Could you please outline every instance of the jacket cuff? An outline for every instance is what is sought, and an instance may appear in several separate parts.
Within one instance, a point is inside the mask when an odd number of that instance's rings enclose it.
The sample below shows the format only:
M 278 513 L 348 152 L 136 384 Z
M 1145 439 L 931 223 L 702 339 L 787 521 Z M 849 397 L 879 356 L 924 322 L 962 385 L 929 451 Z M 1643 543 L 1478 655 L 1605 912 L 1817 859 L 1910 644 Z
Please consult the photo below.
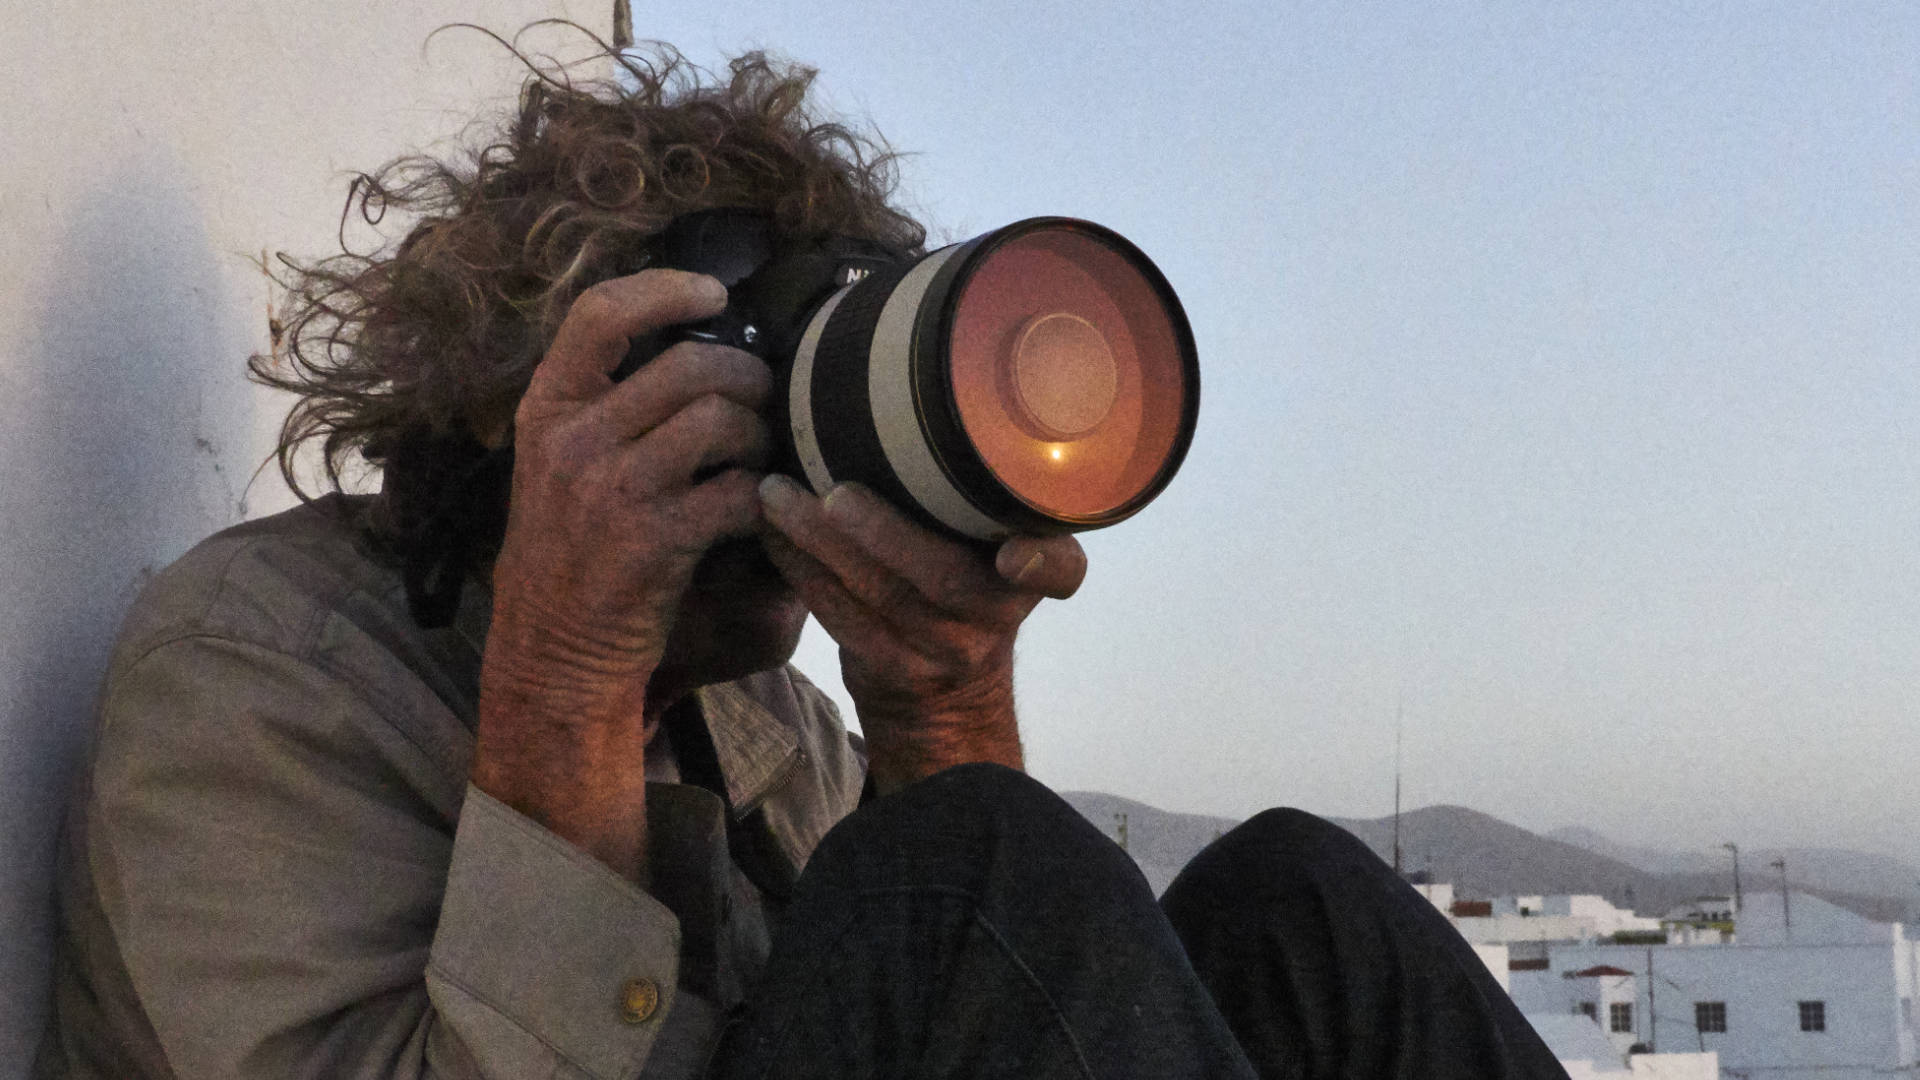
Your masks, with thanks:
M 488 1047 L 495 1059 L 531 1063 L 555 1053 L 598 1080 L 632 1078 L 645 1063 L 675 1000 L 682 933 L 674 913 L 644 890 L 528 818 L 469 784 L 456 832 L 446 888 L 428 962 L 427 981 L 439 1011 L 469 1046 Z

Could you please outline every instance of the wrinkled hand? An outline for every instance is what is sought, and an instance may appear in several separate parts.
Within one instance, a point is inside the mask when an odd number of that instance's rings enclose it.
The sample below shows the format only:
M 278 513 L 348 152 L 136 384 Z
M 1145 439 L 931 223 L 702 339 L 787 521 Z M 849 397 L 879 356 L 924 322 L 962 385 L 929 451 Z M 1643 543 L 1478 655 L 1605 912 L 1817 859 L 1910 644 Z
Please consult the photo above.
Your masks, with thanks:
M 1086 555 L 1073 536 L 1017 537 L 1005 541 L 990 560 L 975 548 L 924 529 L 859 485 L 839 484 L 820 500 L 786 477 L 770 474 L 760 487 L 767 526 L 761 540 L 768 554 L 828 633 L 839 643 L 845 684 L 856 705 L 876 786 L 883 795 L 953 765 L 982 760 L 1023 767 L 1011 684 L 1014 642 L 1019 626 L 1042 598 L 1072 596 L 1086 574 Z
M 770 388 L 770 374 L 759 360 L 740 350 L 694 343 L 675 344 L 618 385 L 609 378 L 635 335 L 719 313 L 727 302 L 724 288 L 711 277 L 653 269 L 595 285 L 575 300 L 515 413 L 515 461 L 508 525 L 493 572 L 494 604 L 480 680 L 480 722 L 473 775 L 474 783 L 619 869 L 639 871 L 632 861 L 644 853 L 644 699 L 695 566 L 709 547 L 724 537 L 752 535 L 760 516 L 756 486 L 770 439 L 758 411 Z
M 770 374 L 759 360 L 737 349 L 694 343 L 677 343 L 617 386 L 609 378 L 633 335 L 717 313 L 725 304 L 725 292 L 712 278 L 670 271 L 649 271 L 596 285 L 575 302 L 515 412 L 515 468 L 508 526 L 495 569 L 494 623 L 489 638 L 490 675 L 556 699 L 588 717 L 627 709 L 661 656 L 677 605 L 703 552 L 723 537 L 751 535 L 758 518 L 756 473 L 736 466 L 695 485 L 694 476 L 714 466 L 764 463 L 769 437 L 758 410 L 770 389 Z

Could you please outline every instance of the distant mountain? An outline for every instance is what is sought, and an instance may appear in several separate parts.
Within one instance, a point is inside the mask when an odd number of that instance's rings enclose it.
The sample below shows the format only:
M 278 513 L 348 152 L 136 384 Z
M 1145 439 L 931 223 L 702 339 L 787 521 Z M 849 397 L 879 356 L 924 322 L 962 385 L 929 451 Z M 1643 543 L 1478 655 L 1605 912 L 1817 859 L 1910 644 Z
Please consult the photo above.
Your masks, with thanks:
M 1466 807 L 1442 805 L 1408 812 L 1401 819 L 1402 866 L 1404 870 L 1429 872 L 1435 881 L 1452 883 L 1460 896 L 1477 897 L 1516 894 L 1600 894 L 1621 905 L 1662 912 L 1693 895 L 1666 885 L 1658 876 L 1578 846 L 1545 837 Z M 1391 859 L 1393 818 L 1369 820 L 1333 819 L 1386 859 Z
M 1168 812 L 1136 801 L 1099 792 L 1061 792 L 1061 797 L 1114 840 L 1119 841 L 1120 814 L 1126 814 L 1127 838 L 1126 846 L 1157 895 L 1164 891 L 1185 864 L 1213 839 L 1239 823 L 1234 819 Z
M 1723 850 L 1713 852 L 1671 851 L 1619 843 L 1591 829 L 1571 825 L 1542 834 L 1608 857 L 1651 873 L 1666 874 L 1709 874 L 1724 868 L 1730 873 L 1731 862 L 1729 854 Z
M 1844 849 L 1820 849 L 1791 848 L 1778 850 L 1768 849 L 1742 850 L 1743 885 L 1752 866 L 1764 867 L 1777 857 L 1784 857 L 1790 880 L 1813 880 L 1825 887 L 1852 892 L 1912 897 L 1920 890 L 1920 870 L 1910 863 L 1893 857 Z M 1769 875 L 1777 873 L 1767 869 Z
M 1458 896 L 1473 898 L 1519 894 L 1596 894 L 1646 915 L 1657 916 L 1698 896 L 1731 892 L 1730 859 L 1715 867 L 1707 855 L 1692 863 L 1682 854 L 1618 845 L 1589 830 L 1557 830 L 1558 837 L 1540 835 L 1469 808 L 1443 805 L 1403 813 L 1400 826 L 1403 870 L 1429 872 L 1435 881 L 1453 883 Z M 1098 792 L 1063 792 L 1061 796 L 1110 837 L 1118 838 L 1118 814 L 1126 814 L 1127 846 L 1156 894 L 1163 891 L 1189 859 L 1214 838 L 1238 823 L 1231 819 L 1167 812 L 1136 801 Z M 1920 906 L 1911 903 L 1920 874 L 1896 859 L 1823 849 L 1785 852 L 1792 886 L 1878 921 L 1916 921 Z M 1387 861 L 1392 857 L 1393 820 L 1388 817 L 1372 820 L 1331 818 Z M 1742 852 L 1744 888 L 1777 886 L 1764 868 L 1776 853 Z M 1673 866 L 1671 873 L 1652 870 L 1648 866 Z
M 1920 891 L 1920 868 L 1897 858 L 1845 849 L 1821 848 L 1741 848 L 1740 856 L 1744 888 L 1778 887 L 1778 873 L 1769 864 L 1784 858 L 1791 882 L 1815 882 L 1819 887 L 1843 892 L 1894 897 L 1911 896 Z M 1671 851 L 1620 844 L 1593 830 L 1575 826 L 1554 830 L 1546 835 L 1655 873 L 1719 874 L 1727 880 L 1718 891 L 1731 891 L 1732 854 L 1722 848 L 1705 851 Z

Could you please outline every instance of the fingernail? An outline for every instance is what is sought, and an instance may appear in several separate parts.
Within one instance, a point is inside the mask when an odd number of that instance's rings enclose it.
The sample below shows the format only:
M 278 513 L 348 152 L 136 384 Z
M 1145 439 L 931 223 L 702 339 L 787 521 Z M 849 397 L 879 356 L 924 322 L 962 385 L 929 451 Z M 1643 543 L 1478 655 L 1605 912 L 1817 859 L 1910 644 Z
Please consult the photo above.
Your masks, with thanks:
M 801 492 L 798 485 L 788 477 L 777 473 L 768 473 L 757 486 L 763 506 L 777 512 L 786 512 L 792 508 Z
M 1035 552 L 1012 578 L 1013 584 L 1023 584 L 1040 570 L 1044 562 L 1044 552 Z
M 848 483 L 840 483 L 830 488 L 823 498 L 823 507 L 828 514 L 838 520 L 846 521 L 857 515 L 859 508 L 859 499 L 852 492 L 852 485 Z
M 699 274 L 695 279 L 698 292 L 706 299 L 713 301 L 720 301 L 726 299 L 728 295 L 728 291 L 725 285 L 716 278 L 709 275 Z

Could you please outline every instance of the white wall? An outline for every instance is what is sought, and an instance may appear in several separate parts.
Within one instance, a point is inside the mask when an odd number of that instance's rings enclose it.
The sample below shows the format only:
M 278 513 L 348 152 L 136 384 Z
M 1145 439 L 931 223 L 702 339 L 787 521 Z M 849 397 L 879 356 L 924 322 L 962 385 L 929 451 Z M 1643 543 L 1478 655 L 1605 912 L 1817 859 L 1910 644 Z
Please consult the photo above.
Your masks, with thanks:
M 1743 905 L 1736 922 L 1736 940 L 1743 945 L 1813 945 L 1883 943 L 1893 941 L 1893 924 L 1875 923 L 1857 914 L 1805 893 L 1795 892 L 1786 900 L 1778 892 L 1750 893 L 1743 898 Z
M 1581 985 L 1585 980 L 1566 979 L 1561 971 L 1549 970 L 1526 970 L 1510 972 L 1507 987 L 1510 996 L 1523 1013 L 1556 1016 L 1570 1015 L 1577 1011 L 1579 1001 L 1586 996 Z
M 1635 1055 L 1629 1059 L 1632 1080 L 1719 1080 L 1720 1073 L 1717 1055 L 1710 1051 L 1703 1053 L 1664 1053 Z
M 1511 993 L 1510 950 L 1503 944 L 1474 943 L 1469 945 L 1477 957 L 1487 968 L 1503 991 Z
M 1907 928 L 1900 924 L 1893 924 L 1894 981 L 1896 1032 L 1896 1052 L 1900 1061 L 1920 1061 L 1920 1034 L 1915 1029 L 1916 1002 L 1920 1000 L 1920 944 L 1909 938 Z
M 1664 1052 L 1717 1051 L 1724 1069 L 1761 1068 L 1798 1070 L 1773 1075 L 1827 1077 L 1827 1070 L 1894 1068 L 1915 1064 L 1900 1041 L 1894 945 L 1881 945 L 1773 946 L 1703 946 L 1653 949 L 1612 946 L 1562 946 L 1551 949 L 1552 974 L 1606 964 L 1632 971 L 1637 1038 Z M 1693 1004 L 1701 1000 L 1727 1003 L 1727 1033 L 1696 1033 Z M 1799 1030 L 1797 1001 L 1817 999 L 1826 1003 L 1826 1032 L 1805 1034 Z M 1656 1025 L 1649 1022 L 1647 963 L 1650 951 L 1653 959 Z
M 462 19 L 509 31 L 542 16 L 569 15 L 605 34 L 612 3 L 468 0 L 396 5 L 364 0 L 319 4 L 272 0 L 240 5 L 211 0 L 101 6 L 52 0 L 0 10 L 0 108 L 7 152 L 0 156 L 0 229 L 9 251 L 0 264 L 0 611 L 0 908 L 0 1077 L 20 1074 L 42 1022 L 50 909 L 47 886 L 58 811 L 83 745 L 95 683 L 116 622 L 143 578 L 211 530 L 291 502 L 271 470 L 249 486 L 285 407 L 242 381 L 244 357 L 265 345 L 266 280 L 246 259 L 270 248 L 311 256 L 330 252 L 350 170 L 374 167 L 409 146 L 454 134 L 480 94 L 509 97 L 518 81 L 510 58 L 474 33 L 443 33 L 423 56 L 425 36 L 439 24 Z
M 1488 917 L 1465 917 L 1452 919 L 1453 924 L 1469 943 L 1508 943 L 1554 941 L 1580 941 L 1594 938 L 1595 931 L 1592 919 L 1585 916 L 1496 914 Z
M 1413 884 L 1414 889 L 1443 913 L 1449 914 L 1455 899 L 1454 886 L 1450 883 Z
M 1626 1069 L 1611 1061 L 1599 1062 L 1581 1059 L 1560 1062 L 1568 1072 L 1568 1080 L 1719 1080 L 1720 1074 L 1716 1055 L 1710 1052 L 1705 1054 L 1645 1054 L 1632 1056 Z
M 1568 915 L 1591 920 L 1595 933 L 1603 937 L 1624 931 L 1657 931 L 1661 929 L 1661 921 L 1657 918 L 1639 916 L 1629 910 L 1620 908 L 1598 895 L 1583 894 L 1550 896 L 1544 898 L 1544 915 Z

